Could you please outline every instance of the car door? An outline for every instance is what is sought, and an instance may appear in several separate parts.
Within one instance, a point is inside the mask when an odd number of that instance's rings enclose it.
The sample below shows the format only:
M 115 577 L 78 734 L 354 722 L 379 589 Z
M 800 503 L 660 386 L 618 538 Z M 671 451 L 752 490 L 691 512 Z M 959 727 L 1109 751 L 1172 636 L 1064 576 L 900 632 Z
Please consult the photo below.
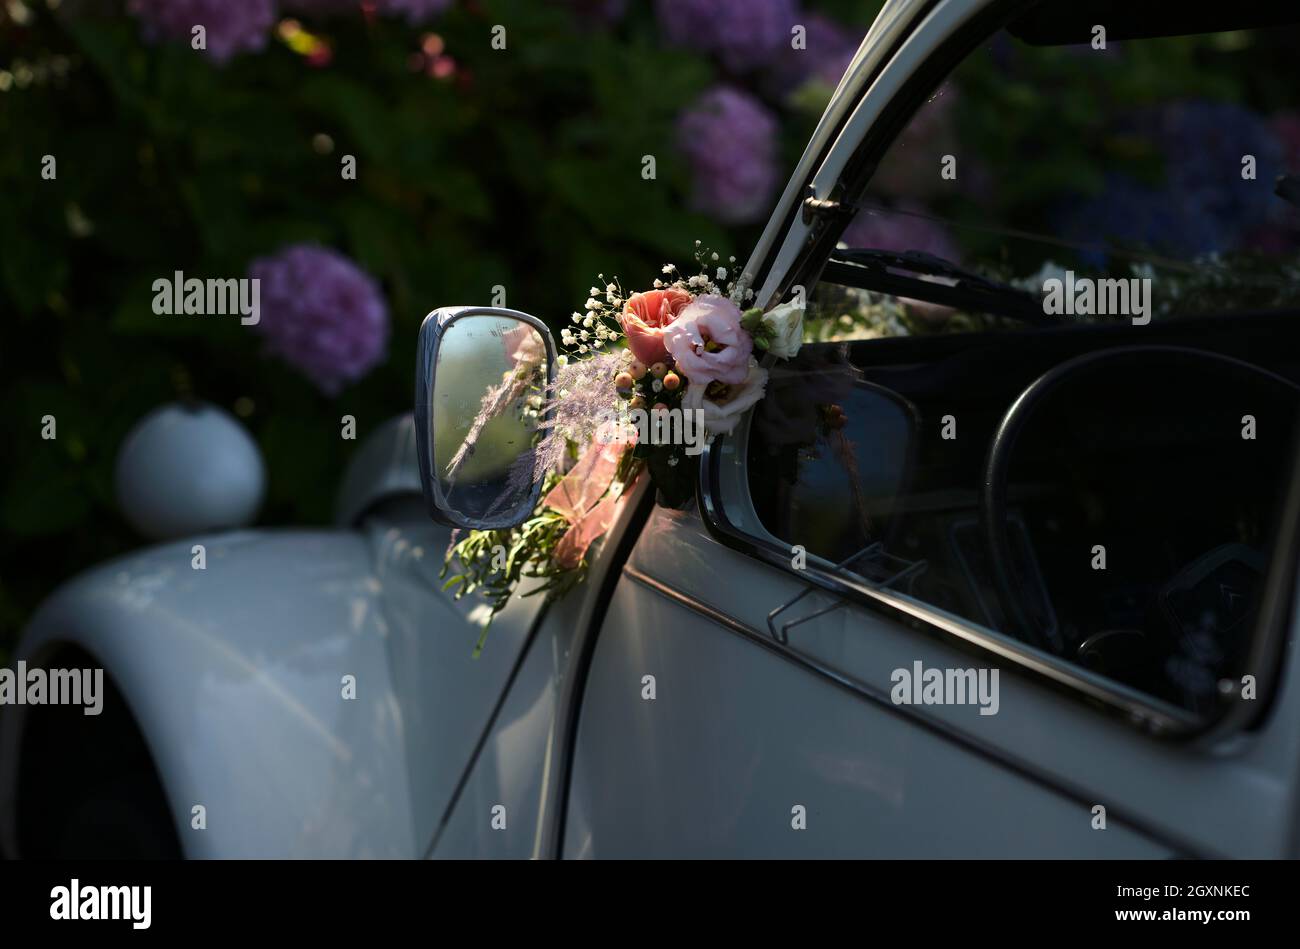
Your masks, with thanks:
M 764 482 L 737 436 L 709 449 L 698 511 L 654 510 L 624 565 L 597 635 L 581 694 L 563 817 L 562 855 L 573 857 L 691 856 L 1061 857 L 1278 856 L 1293 853 L 1300 713 L 1294 650 L 1269 670 L 1280 685 L 1264 723 L 1198 745 L 1157 739 L 1114 714 L 1104 714 L 1040 657 L 880 584 L 855 597 L 826 570 L 801 570 L 799 555 L 756 526 L 745 498 Z M 988 34 L 990 10 L 1007 17 L 1021 5 L 946 0 L 892 10 L 898 34 L 872 33 L 841 87 L 748 266 L 765 305 L 817 267 L 817 210 L 908 97 L 926 94 L 953 63 L 954 49 L 970 49 Z M 973 675 L 967 682 L 996 683 L 984 702 L 925 704 L 898 687 L 926 670 Z M 1274 566 L 1273 581 L 1290 587 L 1297 569 L 1293 552 Z M 1289 605 L 1276 618 L 1283 635 L 1295 622 Z

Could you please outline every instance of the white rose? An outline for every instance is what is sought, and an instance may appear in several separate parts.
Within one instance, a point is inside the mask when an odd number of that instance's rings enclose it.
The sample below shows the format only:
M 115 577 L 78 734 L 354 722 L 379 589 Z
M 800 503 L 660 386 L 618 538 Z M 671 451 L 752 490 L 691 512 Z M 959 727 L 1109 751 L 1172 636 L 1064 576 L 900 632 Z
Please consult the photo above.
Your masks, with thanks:
M 731 434 L 742 414 L 763 398 L 768 372 L 752 361 L 743 383 L 725 386 L 725 392 L 719 397 L 710 397 L 706 394 L 709 386 L 701 384 L 690 384 L 682 400 L 682 409 L 687 410 L 702 410 L 705 430 L 711 435 Z M 715 389 L 723 384 L 715 384 Z
M 772 337 L 767 351 L 780 358 L 789 359 L 797 355 L 802 343 L 804 307 L 791 302 L 782 304 L 764 314 L 762 321 L 771 333 Z

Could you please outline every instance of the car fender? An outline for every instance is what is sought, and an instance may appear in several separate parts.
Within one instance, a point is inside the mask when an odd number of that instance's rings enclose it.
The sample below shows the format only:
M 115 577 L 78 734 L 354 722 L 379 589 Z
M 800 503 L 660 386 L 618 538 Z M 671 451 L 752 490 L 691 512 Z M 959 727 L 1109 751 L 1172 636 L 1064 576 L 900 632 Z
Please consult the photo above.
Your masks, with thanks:
M 120 690 L 156 765 L 184 852 L 191 857 L 408 857 L 423 855 L 512 670 L 542 598 L 518 601 L 497 618 L 482 658 L 472 656 L 481 629 L 470 617 L 476 604 L 443 594 L 438 577 L 449 529 L 431 524 L 411 497 L 394 501 L 355 530 L 238 531 L 164 544 L 94 568 L 63 586 L 43 604 L 24 633 L 14 659 L 36 661 L 56 655 L 60 646 L 76 646 L 90 654 Z M 17 854 L 18 795 L 23 707 L 8 707 L 0 718 L 0 811 L 9 816 L 2 830 L 7 851 Z M 202 806 L 205 826 L 200 830 L 195 808 Z M 348 682 L 355 685 L 355 698 L 344 697 Z

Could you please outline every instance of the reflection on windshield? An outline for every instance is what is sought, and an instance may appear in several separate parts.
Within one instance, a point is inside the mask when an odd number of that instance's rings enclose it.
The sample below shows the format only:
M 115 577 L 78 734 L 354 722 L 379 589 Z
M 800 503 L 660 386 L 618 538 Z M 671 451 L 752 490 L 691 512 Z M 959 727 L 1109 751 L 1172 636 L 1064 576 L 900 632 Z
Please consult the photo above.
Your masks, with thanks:
M 1286 176 L 1300 174 L 1300 103 L 1296 99 L 1294 51 L 1300 30 L 1285 28 L 1113 42 L 1098 50 L 1090 46 L 1034 47 L 1003 33 L 970 56 L 925 103 L 882 159 L 841 239 L 841 248 L 925 253 L 1039 295 L 1051 284 L 1121 282 L 1138 288 L 1146 311 L 1100 306 L 1081 295 L 1045 312 L 1063 324 L 1174 317 L 1300 308 L 1300 207 L 1287 198 Z M 832 340 L 994 329 L 1014 325 L 995 313 L 928 299 L 923 284 L 914 296 L 854 284 L 817 293 L 807 326 L 810 340 Z

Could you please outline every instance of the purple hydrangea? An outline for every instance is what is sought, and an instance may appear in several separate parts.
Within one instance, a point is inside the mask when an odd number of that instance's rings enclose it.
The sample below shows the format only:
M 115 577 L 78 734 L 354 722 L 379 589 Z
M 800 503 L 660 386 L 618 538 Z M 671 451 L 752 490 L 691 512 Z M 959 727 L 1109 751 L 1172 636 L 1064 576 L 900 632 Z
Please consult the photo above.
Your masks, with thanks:
M 141 21 L 145 37 L 150 41 L 171 40 L 190 42 L 195 25 L 205 28 L 205 54 L 216 63 L 224 63 L 237 53 L 263 50 L 276 19 L 276 0 L 130 0 L 127 9 Z
M 677 144 L 691 164 L 693 177 L 691 205 L 730 224 L 750 223 L 765 211 L 778 180 L 777 143 L 777 120 L 759 100 L 747 93 L 728 86 L 718 86 L 707 92 L 680 116 L 677 126 Z
M 803 49 L 796 49 L 787 41 L 777 52 L 762 78 L 763 88 L 778 96 L 784 96 L 808 81 L 814 80 L 834 88 L 850 64 L 861 41 L 861 35 L 846 29 L 834 20 L 820 14 L 808 14 L 803 21 L 806 32 Z
M 743 72 L 766 64 L 784 46 L 788 47 L 792 37 L 791 29 L 800 21 L 796 0 L 657 0 L 656 14 L 663 33 L 670 44 L 715 54 L 725 67 L 734 72 Z
M 380 14 L 386 16 L 402 16 L 412 25 L 422 23 L 443 12 L 452 5 L 453 0 L 374 0 L 375 9 Z
M 954 262 L 960 262 L 961 254 L 946 227 L 925 215 L 918 206 L 903 202 L 896 211 L 869 209 L 859 210 L 842 235 L 841 241 L 851 248 L 888 250 L 897 252 L 920 251 Z
M 268 351 L 298 368 L 326 395 L 335 395 L 344 384 L 359 379 L 385 357 L 389 331 L 388 311 L 378 284 L 343 254 L 315 245 L 293 245 L 271 256 L 257 259 L 250 265 L 249 276 L 260 280 L 260 319 L 255 328 L 266 338 Z
M 452 5 L 453 0 L 369 0 L 368 5 L 379 15 L 394 17 L 402 16 L 412 25 L 422 23 L 443 12 Z M 361 13 L 364 0 L 284 0 L 285 10 L 303 15 L 323 18 L 346 13 Z

